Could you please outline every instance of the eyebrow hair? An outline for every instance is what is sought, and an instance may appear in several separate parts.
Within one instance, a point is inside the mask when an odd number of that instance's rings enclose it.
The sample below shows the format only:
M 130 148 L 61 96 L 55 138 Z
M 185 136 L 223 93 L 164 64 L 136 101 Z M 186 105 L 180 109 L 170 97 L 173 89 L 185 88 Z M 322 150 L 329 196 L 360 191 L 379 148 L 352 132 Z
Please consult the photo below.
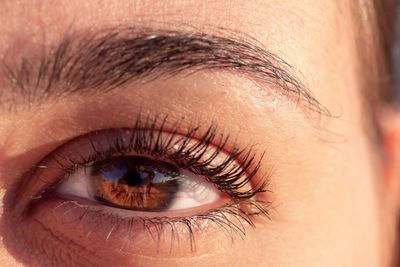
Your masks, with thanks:
M 159 30 L 137 29 L 130 27 L 116 27 L 92 32 L 69 33 L 58 43 L 50 47 L 43 46 L 39 56 L 34 57 L 33 54 L 21 55 L 19 62 L 2 62 L 4 78 L 12 91 L 12 97 L 3 100 L 0 93 L 0 106 L 5 103 L 23 105 L 27 106 L 45 101 L 57 100 L 72 94 L 89 92 L 93 91 L 97 93 L 106 92 L 136 81 L 149 81 L 163 77 L 171 77 L 184 71 L 221 70 L 238 72 L 263 83 L 271 85 L 288 96 L 295 96 L 298 102 L 305 104 L 308 108 L 321 114 L 329 115 L 329 111 L 323 107 L 307 88 L 293 74 L 293 68 L 283 60 L 272 53 L 248 40 L 218 36 L 199 32 L 186 32 Z

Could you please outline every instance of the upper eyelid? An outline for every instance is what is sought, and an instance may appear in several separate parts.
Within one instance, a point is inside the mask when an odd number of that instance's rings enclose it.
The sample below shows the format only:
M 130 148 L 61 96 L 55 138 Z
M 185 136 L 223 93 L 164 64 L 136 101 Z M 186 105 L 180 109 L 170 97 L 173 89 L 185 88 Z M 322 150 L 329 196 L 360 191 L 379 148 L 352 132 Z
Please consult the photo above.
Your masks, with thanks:
M 241 174 L 248 177 L 248 182 L 253 182 L 253 177 L 257 176 L 263 155 L 263 153 L 257 153 L 253 147 L 247 144 L 240 149 L 235 139 L 230 138 L 229 134 L 224 133 L 219 131 L 215 123 L 211 123 L 208 127 L 201 127 L 202 124 L 193 122 L 189 124 L 182 119 L 176 121 L 160 114 L 158 115 L 145 117 L 139 112 L 132 128 L 123 128 L 99 130 L 76 137 L 60 146 L 51 152 L 38 164 L 53 169 L 59 169 L 64 172 L 71 172 L 80 166 L 83 166 L 100 158 L 95 156 L 96 150 L 100 150 L 102 159 L 107 156 L 111 156 L 114 154 L 113 149 L 109 148 L 110 143 L 120 142 L 123 134 L 127 140 L 132 136 L 141 137 L 145 132 L 150 133 L 153 144 L 161 134 L 166 134 L 172 136 L 176 136 L 185 142 L 196 140 L 199 145 L 203 139 L 203 145 L 198 152 L 204 147 L 204 141 L 209 146 L 214 146 L 213 151 L 216 151 L 216 155 L 223 153 L 227 155 L 225 165 L 219 165 L 227 169 L 231 162 L 239 160 L 236 168 L 227 172 L 226 175 L 230 174 L 235 175 Z M 253 184 L 255 189 L 252 195 L 259 191 L 263 191 L 270 177 L 271 172 L 267 172 L 257 184 Z M 102 149 L 95 144 L 90 143 L 94 140 L 96 142 L 103 141 L 106 148 Z M 214 169 L 210 175 L 222 174 L 223 170 Z M 85 155 L 77 154 L 77 151 L 86 150 Z M 82 145 L 87 146 L 84 150 Z M 107 140 L 110 136 L 112 140 Z M 121 146 L 121 144 L 116 144 L 116 146 Z M 151 140 L 147 136 L 147 140 Z M 148 153 L 148 149 L 144 152 Z
M 60 162 L 72 167 L 73 163 L 70 159 L 78 160 L 86 157 L 86 155 L 79 155 L 74 152 L 83 153 L 85 151 L 89 152 L 91 148 L 87 138 L 92 135 L 97 135 L 110 134 L 116 131 L 137 129 L 154 129 L 158 131 L 163 130 L 169 133 L 174 133 L 183 136 L 191 129 L 198 128 L 198 134 L 193 134 L 194 139 L 199 139 L 206 129 L 211 125 L 202 121 L 190 120 L 182 118 L 178 119 L 174 118 L 169 118 L 160 114 L 152 114 L 147 117 L 140 115 L 148 113 L 139 112 L 132 127 L 118 128 L 107 128 L 94 130 L 68 139 L 62 143 L 50 150 L 40 159 L 35 163 L 30 171 L 26 172 L 20 180 L 15 186 L 20 188 L 14 197 L 16 202 L 19 207 L 23 207 L 29 199 L 24 196 L 25 192 L 31 195 L 29 198 L 35 199 L 62 180 L 61 178 L 65 174 L 65 170 L 60 169 Z M 256 160 L 256 166 L 260 166 L 263 153 L 252 147 L 237 135 L 235 138 L 230 138 L 223 151 L 225 153 L 229 153 L 233 147 L 241 148 L 241 150 L 253 152 Z M 268 185 L 273 171 L 272 166 L 268 164 L 261 168 L 251 184 L 258 188 L 263 188 Z M 218 135 L 228 136 L 227 134 L 217 129 Z M 86 144 L 86 149 L 82 146 Z M 264 194 L 259 196 L 264 198 Z M 16 200 L 21 199 L 21 201 Z
M 258 193 L 266 192 L 265 188 L 268 184 L 270 176 L 264 176 L 256 182 L 253 179 L 258 172 L 262 156 L 255 162 L 256 155 L 252 154 L 252 150 L 248 150 L 244 155 L 240 164 L 233 168 L 229 169 L 232 172 L 227 172 L 225 178 L 223 168 L 208 176 L 200 174 L 207 177 L 207 181 L 212 183 L 217 186 L 217 189 L 227 194 L 232 199 L 233 203 L 239 202 L 249 201 L 248 204 L 257 210 L 256 214 L 259 213 L 269 216 L 267 211 L 271 202 L 255 198 Z M 139 138 L 143 138 L 142 134 L 148 133 L 158 136 L 162 133 L 161 128 L 155 127 L 157 119 L 152 120 L 146 120 L 144 125 L 138 122 L 136 125 L 137 129 L 133 128 L 120 130 L 118 134 L 122 132 L 127 133 L 126 137 L 129 137 L 129 132 L 133 135 L 138 134 Z M 91 143 L 90 147 L 100 156 L 85 159 L 81 162 L 72 162 L 77 165 L 74 169 L 67 171 L 70 173 L 74 172 L 75 170 L 85 168 L 88 163 L 94 163 L 102 160 L 106 160 L 113 155 L 116 151 L 113 149 L 104 152 L 101 148 L 97 149 L 95 144 Z M 200 127 L 193 127 L 186 130 L 186 134 L 182 133 L 178 134 L 182 138 L 186 138 L 196 136 L 195 133 Z M 200 140 L 208 135 L 214 137 L 218 134 L 214 133 L 217 129 L 210 126 L 202 135 L 196 135 Z M 96 137 L 101 137 L 101 135 L 107 135 L 107 130 L 100 132 L 96 132 Z M 227 139 L 222 136 L 220 140 L 224 140 L 220 145 L 228 143 Z M 230 159 L 228 154 L 226 162 L 234 162 L 235 158 Z M 113 140 L 119 140 L 122 136 L 111 138 Z M 170 130 L 169 135 L 178 131 Z M 218 178 L 219 173 L 224 178 Z M 122 149 L 124 145 L 118 143 L 117 146 L 121 145 Z M 148 148 L 144 148 L 143 151 L 147 151 Z M 150 121 L 152 126 L 148 127 Z M 213 144 L 211 137 L 210 144 Z M 129 153 L 127 150 L 122 153 Z M 117 157 L 123 157 L 123 154 Z M 139 117 L 138 121 L 142 121 Z M 154 136 L 152 139 L 155 140 Z
M 196 167 L 198 171 L 204 170 L 211 171 L 209 174 L 213 179 L 222 179 L 226 176 L 230 176 L 231 178 L 235 175 L 247 175 L 248 183 L 257 174 L 262 156 L 258 160 L 256 154 L 253 154 L 252 150 L 239 150 L 234 148 L 233 154 L 227 154 L 225 158 L 222 159 L 221 165 L 217 166 L 213 169 L 207 170 L 200 167 L 206 168 L 217 155 L 221 153 L 224 153 L 221 146 L 221 150 L 217 150 L 218 144 L 214 149 L 215 153 L 211 155 L 209 162 L 201 163 L 198 161 L 203 154 L 197 154 L 198 159 L 193 161 L 201 164 Z M 117 136 L 122 133 L 117 130 L 117 135 L 112 138 L 112 142 L 116 142 L 118 143 L 106 144 L 106 148 L 102 148 L 98 145 L 96 145 L 97 141 L 88 145 L 87 141 L 83 141 L 93 150 L 86 156 L 80 155 L 77 161 L 69 159 L 66 166 L 62 166 L 62 158 L 56 161 L 59 168 L 63 168 L 68 172 L 73 172 L 75 168 L 79 168 L 96 161 L 105 159 L 112 156 L 116 153 L 121 151 L 116 151 L 113 147 L 109 148 L 110 144 L 123 149 L 129 148 L 129 144 L 125 144 L 119 143 L 122 136 Z M 136 125 L 140 129 L 124 129 L 123 132 L 131 133 L 142 138 L 141 133 L 149 133 L 151 127 L 145 127 L 143 130 L 140 125 Z M 253 195 L 257 192 L 263 190 L 264 184 L 259 184 L 253 193 L 247 192 L 249 197 Z M 103 133 L 98 132 L 94 135 L 97 138 L 102 135 L 106 136 L 113 135 L 105 130 Z M 142 144 L 138 146 L 143 149 L 145 153 L 150 153 L 149 148 L 149 144 L 144 145 Z M 199 137 L 200 139 L 207 135 L 212 137 L 216 135 L 210 127 L 209 129 L 203 137 Z M 231 164 L 238 159 L 241 158 L 242 162 L 233 167 Z M 192 130 L 187 130 L 187 137 L 196 136 L 190 132 L 192 132 Z M 221 138 L 222 142 L 219 146 L 227 143 L 227 139 Z M 205 151 L 204 147 L 194 145 L 194 147 L 199 148 L 200 151 Z M 158 136 L 159 130 L 153 129 L 155 136 Z M 178 157 L 181 155 L 179 151 L 175 151 Z M 184 138 L 185 134 L 181 134 L 179 138 Z M 68 169 L 70 164 L 73 169 Z M 128 153 L 130 151 L 123 151 L 124 153 Z M 201 173 L 201 175 L 206 175 L 205 173 Z M 207 146 L 212 145 L 211 142 Z M 216 156 L 212 159 L 212 155 Z M 244 192 L 242 197 L 245 197 Z M 127 136 L 129 140 L 129 133 Z M 165 152 L 160 151 L 161 154 Z M 60 154 L 55 155 L 60 156 Z M 215 184 L 217 180 L 214 181 Z

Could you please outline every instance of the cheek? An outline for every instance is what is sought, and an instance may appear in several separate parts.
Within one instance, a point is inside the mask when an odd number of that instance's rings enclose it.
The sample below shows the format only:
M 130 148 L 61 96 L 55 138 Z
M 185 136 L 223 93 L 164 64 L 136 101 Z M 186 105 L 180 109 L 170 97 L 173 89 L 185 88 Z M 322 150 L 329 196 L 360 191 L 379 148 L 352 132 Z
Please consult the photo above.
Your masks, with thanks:
M 319 208 L 314 216 L 319 224 L 319 236 L 327 236 L 324 247 L 339 259 L 348 261 L 351 266 L 381 266 L 383 251 L 382 247 L 384 235 L 382 231 L 385 227 L 384 221 L 386 214 L 382 213 L 382 204 L 380 200 L 381 192 L 381 177 L 370 149 L 370 142 L 362 132 L 355 131 L 346 135 L 346 141 L 333 147 L 336 151 L 331 151 L 321 164 L 321 176 L 317 178 L 322 180 L 324 184 L 316 182 L 318 186 L 314 188 L 320 192 L 319 197 L 315 199 Z
M 284 251 L 291 255 L 295 255 L 292 259 L 284 258 L 279 259 L 287 265 L 293 264 L 297 266 L 381 266 L 382 256 L 387 247 L 383 246 L 385 236 L 382 231 L 385 227 L 384 219 L 388 216 L 382 212 L 380 176 L 369 146 L 369 141 L 356 125 L 354 129 L 345 128 L 341 125 L 335 125 L 335 129 L 339 129 L 346 133 L 346 139 L 336 143 L 332 138 L 328 141 L 313 142 L 309 139 L 303 138 L 300 133 L 294 144 L 290 145 L 290 150 L 277 160 L 280 165 L 275 174 L 276 179 L 270 182 L 277 200 L 274 204 L 277 208 L 277 217 L 273 220 L 275 224 L 279 250 Z M 301 263 L 293 263 L 294 258 L 301 259 Z M 273 257 L 278 260 L 279 253 Z

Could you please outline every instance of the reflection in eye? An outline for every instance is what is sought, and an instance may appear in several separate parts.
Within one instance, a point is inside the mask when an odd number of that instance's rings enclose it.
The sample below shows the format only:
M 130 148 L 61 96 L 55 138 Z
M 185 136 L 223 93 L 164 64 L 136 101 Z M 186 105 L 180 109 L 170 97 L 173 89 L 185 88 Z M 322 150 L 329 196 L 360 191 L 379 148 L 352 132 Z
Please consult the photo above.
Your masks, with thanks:
M 171 164 L 164 162 L 151 160 L 147 158 L 135 156 L 128 157 L 119 157 L 108 160 L 101 161 L 74 173 L 58 188 L 58 192 L 63 194 L 100 201 L 108 205 L 127 209 L 149 211 L 175 210 L 196 207 L 214 202 L 218 200 L 219 196 L 218 192 L 206 181 L 204 177 L 201 178 L 188 171 L 183 171 Z

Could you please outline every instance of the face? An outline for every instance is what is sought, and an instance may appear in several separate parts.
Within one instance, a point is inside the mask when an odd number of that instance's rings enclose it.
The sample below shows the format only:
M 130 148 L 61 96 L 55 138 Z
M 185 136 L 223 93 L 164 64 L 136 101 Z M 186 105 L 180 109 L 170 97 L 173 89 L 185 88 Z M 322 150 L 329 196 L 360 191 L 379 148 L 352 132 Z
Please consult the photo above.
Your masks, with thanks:
M 393 189 L 395 182 L 385 174 L 390 173 L 380 159 L 378 145 L 372 142 L 368 116 L 363 106 L 360 57 L 354 36 L 358 34 L 351 1 L 207 1 L 87 1 L 69 1 L 54 3 L 2 1 L 0 12 L 0 57 L 3 63 L 0 81 L 0 178 L 2 205 L 0 254 L 5 265 L 142 266 L 390 266 L 397 202 Z

